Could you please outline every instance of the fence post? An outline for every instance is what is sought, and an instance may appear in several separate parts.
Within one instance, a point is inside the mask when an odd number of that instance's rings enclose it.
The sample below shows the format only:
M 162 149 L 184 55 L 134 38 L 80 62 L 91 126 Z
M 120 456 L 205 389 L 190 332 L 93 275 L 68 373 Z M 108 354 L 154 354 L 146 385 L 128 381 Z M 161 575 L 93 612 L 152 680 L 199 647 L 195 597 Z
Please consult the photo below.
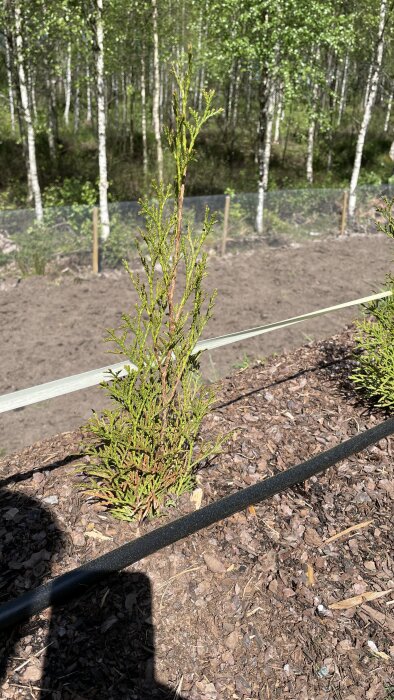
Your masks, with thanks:
M 342 236 L 344 235 L 346 231 L 347 219 L 348 199 L 349 195 L 348 190 L 345 190 L 343 194 L 342 214 L 341 217 L 340 235 Z
M 229 214 L 230 208 L 230 195 L 226 195 L 225 198 L 224 219 L 223 224 L 223 230 L 221 246 L 221 255 L 223 256 L 226 251 L 226 246 L 228 231 Z
M 92 214 L 93 232 L 92 262 L 93 273 L 99 273 L 99 226 L 98 207 L 94 206 Z

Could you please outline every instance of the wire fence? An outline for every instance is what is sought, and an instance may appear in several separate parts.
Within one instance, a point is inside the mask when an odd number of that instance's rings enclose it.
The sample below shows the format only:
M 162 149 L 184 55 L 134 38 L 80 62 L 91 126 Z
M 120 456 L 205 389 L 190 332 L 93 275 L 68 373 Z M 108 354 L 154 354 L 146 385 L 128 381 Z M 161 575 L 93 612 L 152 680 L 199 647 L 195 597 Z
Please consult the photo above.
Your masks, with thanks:
M 394 185 L 362 186 L 357 190 L 357 203 L 354 217 L 350 221 L 347 216 L 347 192 L 340 189 L 275 190 L 266 192 L 264 202 L 264 232 L 260 235 L 255 232 L 255 221 L 258 195 L 254 193 L 193 197 L 185 199 L 184 219 L 198 231 L 203 224 L 206 207 L 216 215 L 217 223 L 206 243 L 207 249 L 217 253 L 236 252 L 264 243 L 270 246 L 286 245 L 316 238 L 323 238 L 358 234 L 371 235 L 376 232 L 376 209 L 384 197 L 394 197 Z M 44 274 L 49 266 L 94 266 L 95 217 L 91 207 L 86 205 L 45 208 L 43 222 L 38 226 L 33 209 L 0 211 L 0 266 L 14 265 L 24 274 Z M 101 268 L 112 269 L 121 266 L 123 259 L 131 260 L 137 256 L 136 241 L 138 228 L 145 226 L 138 202 L 123 202 L 109 204 L 111 231 L 109 238 L 98 247 Z

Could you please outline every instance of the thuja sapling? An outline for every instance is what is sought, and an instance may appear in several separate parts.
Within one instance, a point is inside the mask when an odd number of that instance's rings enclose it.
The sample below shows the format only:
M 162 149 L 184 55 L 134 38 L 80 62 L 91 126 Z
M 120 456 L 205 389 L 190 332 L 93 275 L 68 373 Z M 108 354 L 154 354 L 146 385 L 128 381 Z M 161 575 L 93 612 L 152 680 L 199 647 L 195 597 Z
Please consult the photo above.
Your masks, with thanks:
M 194 156 L 196 139 L 205 122 L 220 111 L 212 108 L 213 91 L 204 92 L 204 108 L 201 114 L 190 107 L 189 97 L 192 74 L 191 52 L 185 72 L 174 67 L 174 75 L 178 89 L 173 98 L 174 127 L 166 132 L 176 171 L 174 187 L 166 186 L 162 182 L 154 183 L 155 203 L 144 198 L 140 203 L 146 226 L 139 231 L 147 252 L 137 243 L 144 279 L 123 262 L 139 299 L 133 315 L 123 313 L 120 328 L 109 331 L 106 339 L 114 344 L 113 352 L 125 356 L 138 371 L 127 365 L 125 378 L 113 371 L 110 381 L 102 385 L 115 405 L 100 416 L 95 412 L 85 427 L 84 451 L 90 460 L 83 467 L 81 489 L 107 506 L 115 517 L 130 521 L 151 516 L 170 500 L 193 487 L 196 465 L 221 452 L 223 443 L 231 434 L 215 436 L 211 441 L 203 442 L 199 434 L 202 421 L 210 411 L 215 398 L 213 389 L 203 386 L 199 369 L 199 353 L 193 354 L 193 349 L 212 313 L 216 292 L 207 300 L 202 285 L 206 272 L 207 254 L 201 250 L 214 224 L 214 217 L 206 210 L 203 226 L 199 234 L 194 234 L 189 223 L 184 229 L 182 222 L 185 185 L 188 166 Z M 184 271 L 184 286 L 180 289 L 178 275 L 181 264 Z
M 356 346 L 358 351 L 356 368 L 351 376 L 356 388 L 364 391 L 365 395 L 379 406 L 392 410 L 394 406 L 394 278 L 389 274 L 386 279 L 386 285 L 392 292 L 392 296 L 371 303 L 366 306 L 367 317 L 357 323 Z M 377 224 L 378 229 L 384 232 L 390 237 L 394 239 L 394 200 L 385 198 L 382 206 L 376 210 L 382 217 L 382 221 Z

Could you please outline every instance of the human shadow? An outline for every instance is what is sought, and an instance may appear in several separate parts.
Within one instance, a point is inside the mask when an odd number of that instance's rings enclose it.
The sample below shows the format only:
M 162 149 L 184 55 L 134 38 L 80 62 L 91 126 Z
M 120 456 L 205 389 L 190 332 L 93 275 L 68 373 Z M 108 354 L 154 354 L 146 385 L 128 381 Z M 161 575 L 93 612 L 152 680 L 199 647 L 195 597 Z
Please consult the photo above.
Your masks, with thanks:
M 36 499 L 14 491 L 0 488 L 0 605 L 13 599 L 29 590 L 34 589 L 51 576 L 51 564 L 61 553 L 65 545 L 65 538 L 48 510 Z M 0 687 L 7 671 L 9 662 L 19 655 L 18 644 L 22 646 L 24 637 L 31 633 L 29 623 L 25 623 L 0 633 Z
M 70 603 L 52 610 L 51 626 L 48 641 L 49 645 L 43 673 L 41 699 L 66 700 L 141 700 L 175 698 L 182 700 L 182 696 L 174 689 L 160 683 L 155 679 L 155 646 L 152 619 L 151 585 L 148 576 L 138 572 L 112 574 L 104 581 L 88 589 L 82 596 Z
M 0 698 L 5 677 L 13 684 L 28 688 L 32 682 L 42 700 L 91 700 L 147 700 L 151 698 L 182 698 L 176 690 L 158 682 L 155 676 L 155 649 L 152 619 L 151 585 L 148 576 L 137 572 L 107 575 L 101 582 L 84 589 L 76 599 L 54 607 L 49 616 L 40 616 L 0 633 Z M 57 525 L 48 509 L 36 499 L 10 490 L 0 488 L 0 605 L 38 586 L 51 577 L 51 564 L 61 560 L 68 548 L 68 539 Z

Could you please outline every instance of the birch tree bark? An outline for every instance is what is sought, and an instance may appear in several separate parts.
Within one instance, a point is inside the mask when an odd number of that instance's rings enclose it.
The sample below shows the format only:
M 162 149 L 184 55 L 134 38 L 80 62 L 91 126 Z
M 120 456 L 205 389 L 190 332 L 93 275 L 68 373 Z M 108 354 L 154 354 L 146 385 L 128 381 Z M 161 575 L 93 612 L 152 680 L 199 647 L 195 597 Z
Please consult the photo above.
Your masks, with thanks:
M 80 93 L 79 72 L 77 68 L 75 77 L 76 79 L 75 89 L 74 96 L 74 110 L 73 129 L 74 133 L 77 133 L 79 128 L 80 106 Z
M 66 71 L 65 82 L 65 98 L 64 121 L 66 126 L 70 125 L 69 124 L 69 117 L 71 101 L 71 77 L 72 79 L 71 70 L 71 52 L 72 48 L 70 42 L 67 49 Z
M 384 126 L 384 132 L 386 133 L 388 130 L 390 120 L 392 104 L 393 97 L 393 93 L 391 93 L 387 104 L 387 108 Z
M 42 221 L 43 217 L 43 212 L 40 186 L 38 177 L 36 155 L 36 148 L 34 127 L 30 107 L 30 102 L 28 93 L 25 69 L 24 64 L 24 56 L 22 34 L 22 20 L 19 0 L 14 0 L 15 40 L 16 60 L 17 60 L 19 83 L 20 96 L 26 132 L 28 151 L 28 159 L 30 184 L 33 195 L 36 217 L 38 221 Z
M 279 86 L 278 90 L 276 91 L 275 100 L 276 109 L 275 122 L 273 142 L 275 145 L 279 144 L 280 128 L 280 123 L 283 117 L 283 93 L 282 86 Z
M 112 77 L 112 92 L 114 101 L 115 121 L 115 127 L 117 131 L 119 128 L 119 119 L 120 115 L 119 108 L 119 89 L 118 78 L 116 75 Z
M 37 120 L 37 107 L 35 85 L 35 78 L 34 71 L 29 69 L 29 65 L 27 63 L 26 68 L 27 84 L 28 96 L 30 104 L 30 110 L 33 117 L 33 120 Z
M 256 218 L 256 229 L 257 233 L 262 234 L 264 229 L 264 206 L 265 194 L 268 184 L 269 168 L 274 108 L 274 93 L 272 84 L 270 79 L 266 74 L 262 78 L 260 88 L 260 108 L 258 158 L 259 175 L 258 186 L 258 198 Z
M 145 53 L 144 46 L 143 44 L 141 59 L 141 123 L 142 139 L 143 161 L 143 171 L 144 177 L 146 177 L 148 169 L 147 133 L 146 110 L 146 84 L 145 61 Z
M 355 154 L 355 158 L 353 168 L 350 184 L 349 197 L 349 206 L 348 210 L 350 219 L 354 216 L 356 204 L 356 189 L 358 182 L 360 171 L 365 138 L 371 117 L 372 109 L 376 96 L 383 56 L 385 29 L 385 24 L 387 8 L 387 0 L 381 0 L 379 18 L 378 39 L 373 63 L 371 65 L 373 69 L 371 75 L 370 85 L 367 84 L 368 96 L 366 102 L 364 113 L 358 136 Z
M 345 57 L 341 86 L 339 103 L 338 110 L 337 123 L 337 127 L 340 126 L 346 102 L 346 94 L 347 84 L 349 65 L 349 54 L 347 53 Z
M 228 87 L 228 94 L 226 106 L 226 114 L 225 112 L 226 123 L 229 124 L 230 122 L 233 106 L 234 79 L 235 62 L 233 61 L 231 65 Z
M 121 77 L 122 95 L 122 131 L 125 137 L 127 133 L 128 117 L 128 90 L 127 79 L 125 71 L 122 71 Z
M 201 68 L 199 74 L 199 89 L 197 105 L 197 110 L 200 112 L 202 108 L 203 91 L 205 86 L 205 63 Z
M 86 66 L 86 122 L 89 126 L 92 122 L 92 106 L 91 93 L 90 74 L 89 63 Z
M 163 155 L 161 138 L 160 117 L 159 105 L 160 97 L 160 77 L 159 54 L 158 25 L 157 0 L 151 0 L 152 8 L 153 49 L 153 95 L 152 116 L 154 133 L 156 142 L 157 156 L 157 161 L 158 177 L 159 181 L 163 181 Z
M 103 0 L 96 0 L 96 65 L 97 87 L 97 109 L 99 164 L 99 195 L 101 227 L 101 236 L 104 241 L 110 236 L 110 226 L 108 206 L 108 186 L 107 165 L 106 142 L 106 121 L 105 98 L 104 67 L 104 30 L 102 12 L 103 14 Z
M 364 92 L 363 107 L 365 111 L 367 105 L 369 93 L 370 92 L 372 77 L 374 64 L 374 55 L 369 66 L 365 94 Z
M 313 183 L 313 164 L 314 142 L 316 119 L 316 112 L 318 92 L 318 85 L 315 81 L 312 89 L 311 112 L 309 122 L 307 144 L 306 174 L 307 181 L 311 184 Z M 319 52 L 317 52 L 317 58 L 319 61 Z
M 58 134 L 57 115 L 56 92 L 56 79 L 50 76 L 50 71 L 48 65 L 47 68 L 48 76 L 47 81 L 48 103 L 48 141 L 50 157 L 53 162 L 56 162 L 57 158 L 57 144 Z
M 10 38 L 7 32 L 6 34 L 5 39 L 5 55 L 6 63 L 7 83 L 8 87 L 9 109 L 10 113 L 11 129 L 14 134 L 15 131 L 15 113 L 14 94 L 12 72 L 11 65 L 11 61 Z
M 235 75 L 233 95 L 234 94 L 233 104 L 232 121 L 232 126 L 235 131 L 237 123 L 238 112 L 239 94 L 240 76 L 240 72 L 239 67 L 237 62 L 235 70 L 236 74 Z
M 201 8 L 199 16 L 198 32 L 197 47 L 197 57 L 200 62 L 201 59 L 202 32 L 203 20 L 203 11 Z M 194 108 L 197 109 L 199 98 L 200 69 L 195 77 L 194 100 L 193 99 Z

